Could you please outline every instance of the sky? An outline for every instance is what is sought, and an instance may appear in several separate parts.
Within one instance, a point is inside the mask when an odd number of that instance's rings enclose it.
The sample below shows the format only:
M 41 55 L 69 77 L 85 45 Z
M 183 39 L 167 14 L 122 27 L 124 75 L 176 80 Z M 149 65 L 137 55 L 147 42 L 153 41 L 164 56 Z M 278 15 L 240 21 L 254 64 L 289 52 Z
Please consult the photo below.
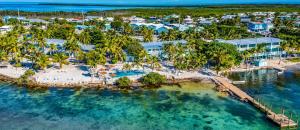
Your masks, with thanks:
M 291 4 L 295 3 L 300 4 L 300 0 L 0 0 L 0 2 L 45 2 L 64 3 L 88 3 L 107 4 L 119 4 L 126 5 L 130 4 L 145 5 L 163 5 L 161 4 L 168 5 L 190 5 L 209 4 L 232 4 L 259 3 L 266 3 L 270 4 L 274 3 Z

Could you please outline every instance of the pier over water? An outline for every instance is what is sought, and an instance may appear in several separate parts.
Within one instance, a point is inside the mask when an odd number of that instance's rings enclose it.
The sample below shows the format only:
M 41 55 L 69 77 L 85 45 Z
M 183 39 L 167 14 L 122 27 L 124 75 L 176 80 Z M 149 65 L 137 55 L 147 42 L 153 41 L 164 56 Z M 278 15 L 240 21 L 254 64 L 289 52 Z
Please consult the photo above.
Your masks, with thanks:
M 282 128 L 287 128 L 285 127 L 293 128 L 297 128 L 298 126 L 298 120 L 297 122 L 285 115 L 284 116 L 284 112 L 280 114 L 278 114 L 274 112 L 269 108 L 261 103 L 257 100 L 256 100 L 240 89 L 232 84 L 228 79 L 222 77 L 218 77 L 216 76 L 211 79 L 217 84 L 222 87 L 222 91 L 225 91 L 235 95 L 243 101 L 249 102 L 250 103 L 263 112 L 266 113 L 267 118 L 271 120 L 275 123 Z

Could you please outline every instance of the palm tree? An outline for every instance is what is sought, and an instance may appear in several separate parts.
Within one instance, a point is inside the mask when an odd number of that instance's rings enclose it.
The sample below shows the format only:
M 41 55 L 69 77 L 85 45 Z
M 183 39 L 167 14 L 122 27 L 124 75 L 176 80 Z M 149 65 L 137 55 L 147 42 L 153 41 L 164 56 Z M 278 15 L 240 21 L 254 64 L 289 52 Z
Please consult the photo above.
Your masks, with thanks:
M 69 63 L 68 59 L 69 57 L 63 53 L 57 53 L 53 55 L 53 62 L 59 63 L 59 68 L 61 69 L 63 66 L 64 65 L 70 64 Z
M 266 51 L 266 44 L 258 44 L 254 50 L 254 53 L 258 54 L 261 53 L 265 53 Z M 256 58 L 257 58 L 257 57 L 256 56 Z
M 80 50 L 80 46 L 77 41 L 75 37 L 71 37 L 73 38 L 66 40 L 68 41 L 64 43 L 63 46 L 68 53 L 68 55 L 72 57 L 76 56 L 76 55 Z
M 55 51 L 59 50 L 58 49 L 56 45 L 52 43 L 50 45 L 50 55 L 53 55 Z
M 46 42 L 45 37 L 46 34 L 45 31 L 40 29 L 41 30 L 38 30 L 34 36 L 35 43 L 36 42 L 37 42 L 40 48 L 44 51 L 46 46 Z
M 246 64 L 246 68 L 248 68 L 248 59 L 254 54 L 250 52 L 253 52 L 250 50 L 245 50 L 247 51 L 243 51 L 241 54 L 241 55 L 243 59 L 245 64 Z
M 85 31 L 81 32 L 78 38 L 80 42 L 82 42 L 84 44 L 90 44 L 90 43 L 92 39 L 92 38 L 88 30 L 83 30 Z
M 150 64 L 150 68 L 152 69 L 153 72 L 153 70 L 161 67 L 161 65 L 160 65 L 158 57 L 154 56 L 149 56 L 147 59 L 147 63 Z
M 125 65 L 124 63 L 122 70 L 125 70 L 130 71 L 132 67 L 133 66 L 127 63 Z
M 125 23 L 124 26 L 124 30 L 123 34 L 128 35 L 129 35 L 133 34 L 133 30 L 129 23 Z
M 39 58 L 38 56 L 36 61 L 35 65 L 36 63 L 36 68 L 38 68 L 42 70 L 44 70 L 50 63 L 48 56 L 44 54 L 42 54 Z
M 149 30 L 144 34 L 143 35 L 144 42 L 152 42 L 153 40 L 153 30 L 149 29 L 151 30 Z
M 163 53 L 167 55 L 169 61 L 173 62 L 174 58 L 175 60 L 176 50 L 176 45 L 175 47 L 173 43 L 168 43 L 170 44 L 164 44 L 163 49 Z
M 282 50 L 286 52 L 286 57 L 287 57 L 290 50 L 290 46 L 289 42 L 285 40 L 286 41 L 281 42 L 280 47 Z
M 88 66 L 89 64 L 90 68 L 92 77 L 94 77 L 95 73 L 95 68 L 96 68 L 98 64 L 104 65 L 106 62 L 105 52 L 104 51 L 95 50 L 88 52 L 86 55 L 86 62 Z
M 8 56 L 6 52 L 2 50 L 0 50 L 0 63 L 4 62 L 2 61 L 7 61 L 9 57 Z

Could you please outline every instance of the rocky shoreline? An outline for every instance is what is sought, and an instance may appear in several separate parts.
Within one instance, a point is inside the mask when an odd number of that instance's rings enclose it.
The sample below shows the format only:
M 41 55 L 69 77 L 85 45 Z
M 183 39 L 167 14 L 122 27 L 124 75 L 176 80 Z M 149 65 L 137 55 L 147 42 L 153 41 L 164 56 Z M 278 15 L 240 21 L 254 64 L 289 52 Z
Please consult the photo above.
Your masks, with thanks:
M 93 88 L 106 89 L 121 90 L 116 85 L 112 84 L 93 83 L 92 82 L 88 83 L 80 83 L 82 84 L 76 83 L 59 84 L 57 83 L 39 83 L 33 80 L 30 80 L 26 83 L 21 83 L 21 84 L 16 81 L 18 80 L 17 78 L 13 78 L 5 75 L 0 74 L 0 81 L 4 82 L 8 82 L 13 83 L 20 86 L 23 86 L 31 88 L 53 88 L 51 87 L 60 88 Z M 185 82 L 195 82 L 210 83 L 214 83 L 210 78 L 205 77 L 201 78 L 191 78 L 173 79 L 167 79 L 167 82 L 160 85 L 176 85 L 180 86 L 180 83 Z M 142 87 L 146 87 L 143 84 L 135 80 L 131 86 L 133 88 Z

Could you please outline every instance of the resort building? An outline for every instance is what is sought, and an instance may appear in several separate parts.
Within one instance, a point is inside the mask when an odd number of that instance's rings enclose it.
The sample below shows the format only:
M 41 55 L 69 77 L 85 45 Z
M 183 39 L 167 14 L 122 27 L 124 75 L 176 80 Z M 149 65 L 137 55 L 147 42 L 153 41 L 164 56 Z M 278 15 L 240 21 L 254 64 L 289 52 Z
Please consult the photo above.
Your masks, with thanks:
M 241 16 L 240 19 L 241 22 L 244 23 L 250 23 L 251 22 L 251 18 L 247 16 Z
M 170 24 L 166 26 L 173 28 L 171 29 L 174 29 L 180 31 L 185 31 L 191 28 L 192 28 L 196 27 L 193 25 L 179 24 Z
M 160 57 L 163 57 L 163 50 L 164 44 L 175 44 L 173 45 L 180 44 L 187 44 L 187 41 L 183 40 L 177 40 L 175 41 L 167 41 L 151 42 L 143 42 L 141 43 L 142 45 L 149 55 Z M 134 61 L 134 57 L 129 55 L 127 55 L 126 58 L 126 62 L 132 62 Z
M 83 23 L 85 21 L 81 18 L 68 18 L 66 19 L 68 22 L 75 23 Z
M 147 42 L 141 43 L 143 47 L 144 47 L 148 54 L 156 56 L 162 56 L 163 50 L 162 52 L 164 44 L 185 44 L 188 42 L 184 40 L 178 40 L 176 41 L 168 41 L 152 42 Z
M 24 21 L 28 21 L 30 23 L 39 23 L 48 24 L 49 22 L 45 20 L 36 18 L 34 19 L 27 19 Z
M 86 16 L 85 19 L 86 20 L 88 21 L 93 20 L 103 21 L 105 19 L 103 17 L 99 16 Z
M 8 23 L 10 19 L 16 19 L 20 21 L 27 19 L 25 17 L 15 16 L 4 16 L 3 19 L 4 22 L 7 23 Z
M 144 23 L 147 21 L 144 19 L 139 17 L 133 16 L 129 18 L 129 22 L 132 23 Z
M 237 17 L 237 15 L 225 15 L 221 17 L 222 20 L 233 19 Z
M 188 16 L 183 20 L 184 24 L 190 25 L 193 24 L 193 19 L 189 16 Z
M 260 38 L 251 38 L 245 39 L 227 40 L 218 40 L 219 42 L 228 43 L 234 45 L 238 48 L 239 51 L 243 51 L 251 49 L 256 47 L 260 44 L 264 44 L 265 46 L 265 52 L 253 55 L 257 58 L 260 59 L 272 58 L 271 59 L 275 57 L 279 57 L 285 53 L 280 47 L 281 40 L 277 38 L 269 37 L 262 37 Z
M 63 48 L 64 44 L 68 41 L 61 39 L 46 39 L 46 45 L 49 46 L 51 45 L 49 44 L 53 44 L 57 47 L 58 51 L 57 49 L 58 52 L 64 51 L 64 46 Z M 86 51 L 90 51 L 94 49 L 95 49 L 95 45 L 90 44 L 86 44 L 78 43 L 81 49 L 82 50 L 88 52 Z M 49 51 L 49 49 L 46 49 L 44 53 L 48 53 Z
M 5 26 L 0 27 L 0 33 L 3 34 L 4 34 L 12 30 L 13 29 L 12 26 L 7 25 Z
M 258 22 L 250 22 L 248 25 L 248 29 L 254 32 L 262 32 L 267 31 L 267 24 L 266 23 Z
M 298 22 L 295 22 L 295 26 L 298 27 L 300 27 L 300 21 L 296 21 Z
M 91 26 L 81 25 L 77 25 L 76 24 L 75 29 L 79 30 L 83 30 L 93 28 L 95 26 Z
M 109 22 L 113 22 L 114 20 L 114 18 L 112 17 L 107 17 L 106 16 L 105 21 Z
M 148 27 L 146 28 L 151 29 L 153 30 L 156 35 L 157 33 L 157 35 L 162 33 L 163 32 L 167 33 L 170 29 L 174 29 L 168 26 L 163 25 L 165 24 L 161 24 L 147 23 L 133 23 L 135 24 L 130 24 L 130 26 L 134 29 L 132 30 L 137 30 L 135 31 L 139 30 L 142 26 Z

